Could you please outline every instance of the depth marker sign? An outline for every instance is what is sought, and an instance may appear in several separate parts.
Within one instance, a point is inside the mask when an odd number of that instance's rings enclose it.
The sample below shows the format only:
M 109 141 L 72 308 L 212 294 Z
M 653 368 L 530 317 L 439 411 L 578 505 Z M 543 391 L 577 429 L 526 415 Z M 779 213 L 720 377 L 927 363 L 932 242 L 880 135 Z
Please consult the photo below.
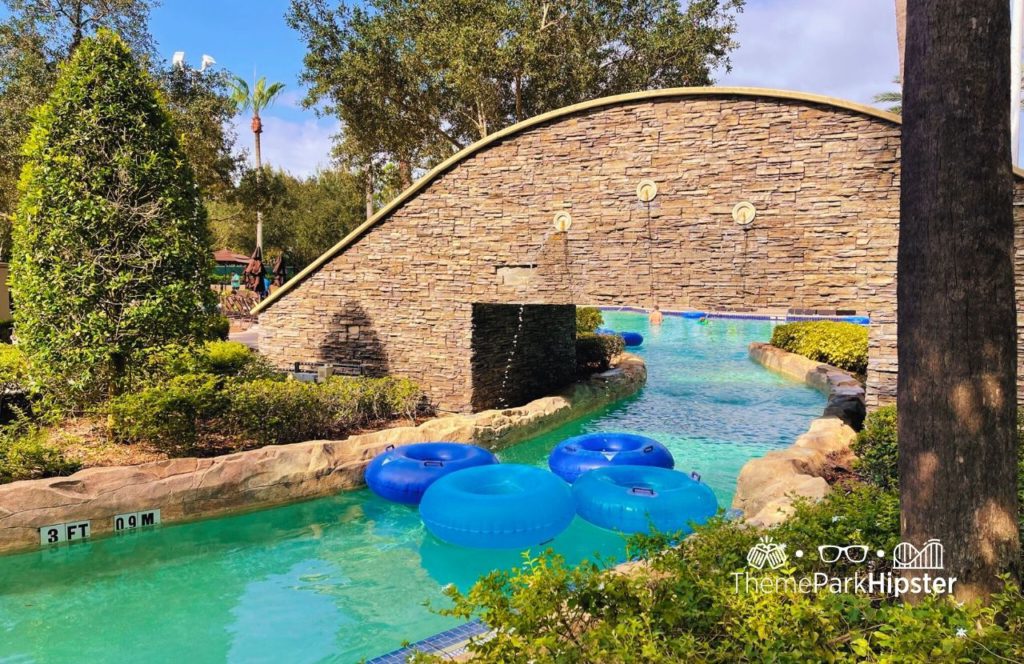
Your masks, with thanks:
M 87 520 L 46 526 L 39 528 L 40 546 L 46 546 L 66 542 L 86 539 L 90 537 L 91 533 L 91 522 Z
M 119 532 L 157 525 L 161 522 L 160 509 L 155 509 L 138 512 L 115 515 L 113 523 L 113 528 L 114 532 Z

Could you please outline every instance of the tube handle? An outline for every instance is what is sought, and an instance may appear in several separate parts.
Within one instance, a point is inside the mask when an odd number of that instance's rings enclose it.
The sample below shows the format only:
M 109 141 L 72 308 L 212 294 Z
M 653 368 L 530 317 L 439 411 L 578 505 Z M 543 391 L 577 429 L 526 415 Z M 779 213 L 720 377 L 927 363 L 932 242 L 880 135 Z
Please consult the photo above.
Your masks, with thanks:
M 444 462 L 440 460 L 425 460 L 422 464 L 426 467 L 444 467 Z
M 696 480 L 694 481 L 700 482 L 701 480 L 701 476 L 698 472 L 694 471 L 692 471 L 690 475 L 691 479 Z
M 632 487 L 630 490 L 630 494 L 643 496 L 652 497 L 656 496 L 656 492 L 652 489 L 645 487 Z
M 394 444 L 390 444 L 386 446 L 384 451 L 391 451 L 395 449 L 395 445 Z
M 642 449 L 643 453 L 650 453 L 654 451 L 654 447 L 653 445 L 649 445 L 645 447 Z

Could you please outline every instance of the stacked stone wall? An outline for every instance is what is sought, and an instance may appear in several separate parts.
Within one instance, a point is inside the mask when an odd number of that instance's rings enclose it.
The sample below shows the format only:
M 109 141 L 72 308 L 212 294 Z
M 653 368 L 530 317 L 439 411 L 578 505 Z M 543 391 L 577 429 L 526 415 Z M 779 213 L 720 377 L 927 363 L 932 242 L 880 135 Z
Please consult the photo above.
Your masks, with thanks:
M 659 305 L 664 309 L 749 310 L 824 309 L 854 310 L 871 317 L 867 402 L 870 408 L 894 398 L 896 359 L 896 263 L 899 210 L 899 125 L 890 119 L 813 101 L 724 93 L 628 100 L 564 115 L 492 142 L 445 171 L 261 313 L 261 350 L 283 367 L 295 361 L 363 362 L 370 371 L 408 375 L 422 382 L 443 409 L 468 410 L 473 404 L 472 305 L 476 303 Z M 746 230 L 732 220 L 733 207 L 744 200 L 756 206 L 756 219 Z M 657 184 L 658 194 L 649 205 L 637 199 L 637 185 L 646 178 Z M 569 232 L 555 233 L 552 218 L 561 211 L 572 216 Z

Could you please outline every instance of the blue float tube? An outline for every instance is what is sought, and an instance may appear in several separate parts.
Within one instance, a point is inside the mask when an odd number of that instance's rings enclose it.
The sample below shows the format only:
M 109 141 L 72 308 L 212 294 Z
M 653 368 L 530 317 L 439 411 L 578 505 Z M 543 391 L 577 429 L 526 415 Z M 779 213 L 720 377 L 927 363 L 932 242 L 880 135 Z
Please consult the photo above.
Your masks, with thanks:
M 709 486 L 680 472 L 662 468 L 643 466 L 611 466 L 586 473 L 573 486 L 572 490 L 579 516 L 589 522 L 601 527 L 626 533 L 648 532 L 652 525 L 658 531 L 668 533 L 692 531 L 691 523 L 703 524 L 717 512 L 717 501 Z
M 847 322 L 863 325 L 868 325 L 870 322 L 870 318 L 863 316 L 848 316 L 841 319 L 842 321 Z
M 642 344 L 644 340 L 643 336 L 640 333 L 627 331 L 619 333 L 624 340 L 625 346 L 630 347 L 638 346 Z
M 702 311 L 682 311 L 682 317 L 688 319 L 699 319 L 707 317 L 707 313 Z
M 493 549 L 522 548 L 542 544 L 553 538 L 570 525 L 575 513 L 575 505 L 569 488 L 555 476 L 539 468 L 515 464 L 497 464 L 466 469 L 443 477 L 428 488 L 420 504 L 420 514 L 428 531 L 441 540 L 457 546 Z
M 674 458 L 666 447 L 654 439 L 634 434 L 622 433 L 593 433 L 574 437 L 564 440 L 553 449 L 549 457 L 549 467 L 557 475 L 567 482 L 572 483 L 583 473 L 594 469 L 612 465 L 655 466 L 665 468 L 674 468 Z
M 498 459 L 490 452 L 474 445 L 440 442 L 413 444 L 390 448 L 373 459 L 367 468 L 365 478 L 370 489 L 379 496 L 391 501 L 409 504 L 418 504 L 427 488 L 438 479 L 456 471 L 476 466 L 496 464 Z

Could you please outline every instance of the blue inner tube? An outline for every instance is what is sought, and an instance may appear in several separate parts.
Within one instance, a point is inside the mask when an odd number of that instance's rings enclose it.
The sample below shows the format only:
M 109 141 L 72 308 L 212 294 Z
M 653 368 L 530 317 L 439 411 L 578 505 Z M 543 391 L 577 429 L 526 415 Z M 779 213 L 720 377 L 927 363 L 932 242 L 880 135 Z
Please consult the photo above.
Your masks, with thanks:
M 498 459 L 489 451 L 473 445 L 442 442 L 432 442 L 406 445 L 387 450 L 373 459 L 366 469 L 365 480 L 372 491 L 385 499 L 405 504 L 418 504 L 427 488 L 438 479 L 455 471 L 476 466 L 496 464 Z
M 708 313 L 701 311 L 682 311 L 682 317 L 688 319 L 698 319 L 706 317 Z
M 557 445 L 550 454 L 548 463 L 551 470 L 565 481 L 571 483 L 575 482 L 581 474 L 594 469 L 612 465 L 654 466 L 665 468 L 674 468 L 674 458 L 666 447 L 654 439 L 639 435 L 624 433 L 592 433 L 566 439 Z
M 589 522 L 601 527 L 626 533 L 648 532 L 651 526 L 663 533 L 692 532 L 691 523 L 703 524 L 717 512 L 717 500 L 709 487 L 683 473 L 662 468 L 641 466 L 610 466 L 585 474 L 573 486 L 572 490 L 579 516 Z
M 420 515 L 428 531 L 441 540 L 457 546 L 492 549 L 523 548 L 545 543 L 568 527 L 575 515 L 575 505 L 569 488 L 555 476 L 539 468 L 515 464 L 499 464 L 471 468 L 447 475 L 431 485 L 424 495 L 420 507 Z
M 625 346 L 630 347 L 638 346 L 642 344 L 644 340 L 643 336 L 640 333 L 627 331 L 628 332 L 621 332 L 620 335 L 624 340 Z

